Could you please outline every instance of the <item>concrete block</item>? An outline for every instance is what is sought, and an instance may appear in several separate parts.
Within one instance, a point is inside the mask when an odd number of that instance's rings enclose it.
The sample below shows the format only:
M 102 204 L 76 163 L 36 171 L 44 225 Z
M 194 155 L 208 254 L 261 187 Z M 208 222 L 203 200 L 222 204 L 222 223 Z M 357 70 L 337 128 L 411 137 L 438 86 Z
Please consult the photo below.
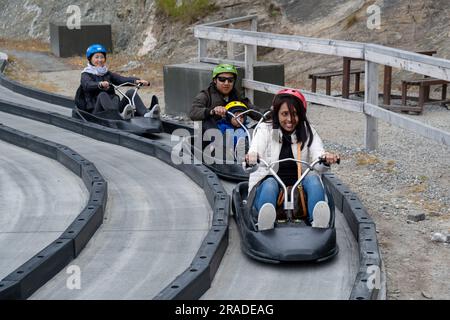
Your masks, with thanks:
M 170 114 L 184 115 L 188 114 L 195 96 L 202 90 L 207 89 L 211 81 L 212 71 L 216 65 L 204 63 L 181 64 L 164 66 L 164 84 L 166 112 Z M 258 62 L 254 68 L 254 79 L 258 81 L 284 86 L 284 65 L 276 63 Z M 254 105 L 263 110 L 270 108 L 274 95 L 260 92 L 255 92 Z M 236 86 L 240 92 L 244 94 L 241 79 L 244 77 L 245 71 L 243 67 L 237 67 L 239 75 Z
M 61 57 L 84 56 L 88 47 L 92 44 L 97 43 L 101 44 L 110 52 L 112 52 L 112 40 L 111 25 L 99 23 L 82 23 L 80 29 L 69 29 L 65 22 L 50 22 L 50 40 L 52 53 L 56 56 Z

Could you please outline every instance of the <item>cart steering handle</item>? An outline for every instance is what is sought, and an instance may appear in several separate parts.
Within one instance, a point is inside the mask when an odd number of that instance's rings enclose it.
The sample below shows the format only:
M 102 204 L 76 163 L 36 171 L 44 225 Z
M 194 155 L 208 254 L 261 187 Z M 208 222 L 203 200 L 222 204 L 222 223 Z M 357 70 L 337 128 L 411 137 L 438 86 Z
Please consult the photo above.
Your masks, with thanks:
M 126 98 L 134 110 L 136 110 L 135 104 L 134 100 L 138 90 L 140 90 L 138 89 L 144 85 L 141 83 L 135 84 L 137 83 L 126 82 L 117 86 L 110 82 L 109 84 L 122 95 L 122 97 Z M 119 89 L 125 86 L 131 86 L 135 87 L 132 98 L 131 99 Z
M 325 157 L 321 156 L 311 163 L 306 162 L 304 161 L 291 158 L 288 158 L 275 161 L 269 163 L 262 158 L 258 158 L 258 163 L 262 163 L 269 171 L 274 177 L 284 190 L 285 197 L 284 198 L 284 210 L 294 210 L 294 193 L 297 187 L 310 171 L 315 170 L 315 166 L 318 164 L 326 164 L 326 160 Z M 291 190 L 290 197 L 288 197 L 287 188 L 280 177 L 278 175 L 273 168 L 277 164 L 284 162 L 289 162 L 287 161 L 292 161 L 299 164 L 303 164 L 307 166 L 307 168 L 298 179 L 294 185 Z M 340 164 L 340 159 L 339 157 L 336 164 Z

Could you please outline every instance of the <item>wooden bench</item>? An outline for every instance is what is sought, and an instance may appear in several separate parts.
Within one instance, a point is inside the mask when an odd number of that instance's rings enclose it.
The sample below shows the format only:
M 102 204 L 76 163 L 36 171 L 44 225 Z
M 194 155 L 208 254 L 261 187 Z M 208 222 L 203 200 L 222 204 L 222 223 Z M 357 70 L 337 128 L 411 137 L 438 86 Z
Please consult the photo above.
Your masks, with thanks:
M 442 91 L 441 100 L 437 100 L 437 102 L 442 102 L 446 101 L 446 94 L 448 81 L 439 79 L 431 78 L 426 78 L 417 79 L 409 80 L 402 80 L 402 102 L 401 111 L 411 111 L 419 113 L 423 113 L 423 107 L 425 102 L 430 101 L 429 94 L 430 90 L 430 86 L 435 85 L 442 85 Z M 407 106 L 407 98 L 410 98 L 407 96 L 408 86 L 419 86 L 419 97 L 417 106 Z
M 385 65 L 384 68 L 384 83 L 383 98 L 383 102 L 386 107 L 390 107 L 391 101 L 391 95 L 392 75 L 392 67 L 390 66 Z M 425 55 L 432 56 L 438 52 L 435 50 L 429 50 L 427 51 L 416 51 L 416 53 Z
M 331 95 L 331 81 L 332 77 L 341 76 L 345 75 L 344 74 L 343 70 L 337 70 L 335 71 L 323 72 L 319 73 L 315 73 L 309 74 L 309 79 L 312 79 L 311 90 L 311 91 L 315 93 L 317 89 L 317 79 L 325 79 L 326 81 L 326 93 L 327 95 Z M 366 71 L 363 69 L 352 69 L 351 71 L 350 69 L 350 74 L 354 74 L 355 76 L 355 92 L 352 93 L 361 93 L 360 88 L 360 80 L 361 76 L 360 75 Z

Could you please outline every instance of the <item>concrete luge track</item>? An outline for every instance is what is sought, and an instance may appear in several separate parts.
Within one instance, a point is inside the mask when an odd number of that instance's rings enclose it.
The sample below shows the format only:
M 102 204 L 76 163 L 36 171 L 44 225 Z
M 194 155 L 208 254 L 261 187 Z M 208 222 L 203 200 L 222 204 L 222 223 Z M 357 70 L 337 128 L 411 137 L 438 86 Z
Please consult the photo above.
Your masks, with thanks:
M 71 116 L 71 109 L 53 104 L 36 99 L 25 96 L 0 85 L 0 95 L 1 99 L 11 102 L 30 106 L 39 108 L 39 109 L 57 113 L 68 116 Z
M 264 299 L 268 298 L 281 299 L 378 299 L 378 288 L 369 288 L 366 284 L 368 280 L 367 266 L 381 266 L 381 261 L 376 240 L 375 227 L 360 203 L 359 199 L 338 181 L 332 184 L 333 194 L 337 203 L 337 215 L 336 224 L 340 249 L 339 255 L 331 261 L 321 265 L 307 265 L 291 267 L 269 266 L 252 261 L 241 253 L 239 236 L 234 222 L 230 220 L 230 243 L 211 288 L 202 298 L 207 299 Z M 45 109 L 54 112 L 60 112 L 67 115 L 71 113 L 70 109 L 66 109 L 48 104 Z M 178 298 L 185 296 L 168 293 L 170 286 L 161 293 L 160 298 Z M 188 278 L 173 282 L 173 288 L 193 283 Z M 159 134 L 159 141 L 167 144 L 170 140 L 170 136 L 166 134 Z M 230 193 L 234 184 L 224 183 L 226 191 Z M 61 104 L 67 107 L 71 105 L 64 100 Z M 44 93 L 44 99 L 53 99 L 49 93 L 47 98 Z M 332 182 L 334 177 L 330 175 L 327 179 Z
M 2 279 L 56 239 L 73 221 L 88 202 L 89 194 L 81 179 L 56 161 L 0 140 L 0 202 L 1 206 L 0 219 L 0 279 Z
M 66 288 L 67 274 L 63 271 L 33 295 L 34 299 L 150 299 L 179 274 L 188 267 L 208 230 L 211 222 L 210 207 L 203 192 L 187 177 L 156 159 L 125 148 L 101 142 L 52 126 L 4 113 L 0 113 L 3 124 L 34 135 L 66 145 L 90 159 L 98 168 L 107 181 L 109 198 L 104 223 L 79 256 L 71 264 L 79 266 L 82 272 L 82 290 L 70 290 Z
M 201 298 L 206 300 L 219 299 L 229 299 L 234 300 L 257 299 L 293 300 L 302 299 L 349 299 L 359 265 L 357 244 L 341 212 L 337 211 L 336 216 L 337 241 L 340 249 L 339 253 L 333 260 L 319 264 L 276 265 L 260 263 L 247 257 L 240 249 L 240 236 L 234 219 L 230 219 L 229 246 L 210 288 Z M 230 193 L 236 184 L 226 181 L 222 181 L 226 190 Z

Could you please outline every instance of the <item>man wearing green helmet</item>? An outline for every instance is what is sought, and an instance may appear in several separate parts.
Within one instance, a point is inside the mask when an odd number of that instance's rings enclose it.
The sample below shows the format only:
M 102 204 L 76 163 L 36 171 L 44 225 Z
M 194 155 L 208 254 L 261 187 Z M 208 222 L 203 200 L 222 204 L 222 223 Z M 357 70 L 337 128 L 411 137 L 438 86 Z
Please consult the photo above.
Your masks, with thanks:
M 220 64 L 214 68 L 212 75 L 212 81 L 208 88 L 200 92 L 194 99 L 189 115 L 192 121 L 203 121 L 203 129 L 216 128 L 216 123 L 227 115 L 225 106 L 232 101 L 240 101 L 250 108 L 254 107 L 249 100 L 241 96 L 235 86 L 236 81 L 238 74 L 237 70 L 232 64 Z M 258 120 L 254 114 L 250 113 L 249 116 Z

